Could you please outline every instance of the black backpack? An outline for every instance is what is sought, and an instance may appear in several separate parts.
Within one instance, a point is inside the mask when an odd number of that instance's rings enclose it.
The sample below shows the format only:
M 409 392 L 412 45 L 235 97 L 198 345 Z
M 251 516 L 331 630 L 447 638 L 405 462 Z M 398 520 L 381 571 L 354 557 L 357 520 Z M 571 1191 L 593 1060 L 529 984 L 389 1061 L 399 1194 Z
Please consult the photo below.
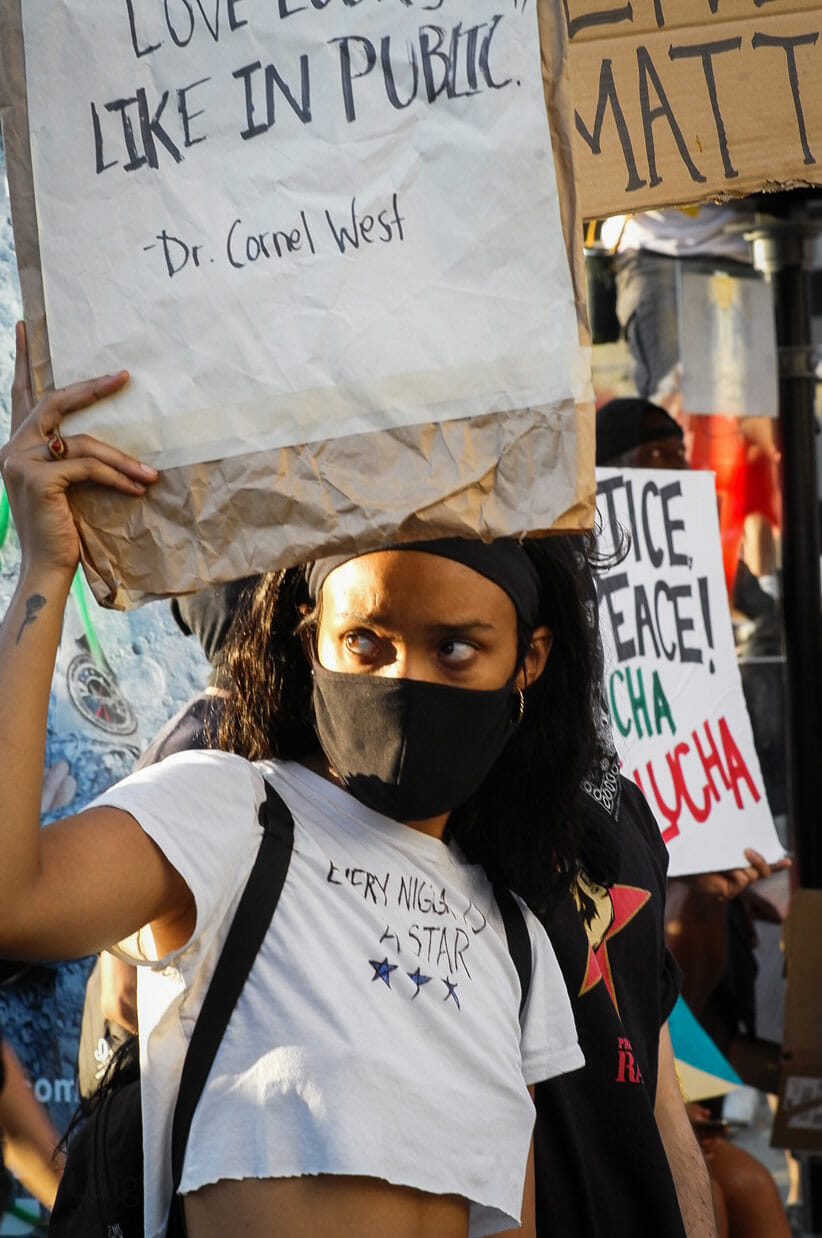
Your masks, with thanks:
M 138 1039 L 132 1036 L 114 1053 L 99 1089 L 80 1109 L 81 1120 L 69 1143 L 66 1164 L 49 1223 L 49 1238 L 144 1238 L 143 1166 Z M 178 1192 L 190 1124 L 217 1050 L 276 907 L 289 866 L 293 842 L 293 816 L 276 791 L 266 781 L 266 798 L 259 810 L 264 833 L 256 859 L 211 980 L 187 1050 L 172 1125 L 172 1166 L 173 1198 L 165 1238 L 184 1238 L 186 1233 L 182 1202 Z M 529 992 L 532 962 L 529 933 L 519 905 L 508 891 L 495 885 L 494 893 L 502 916 L 509 950 L 519 976 L 521 992 L 520 1016 Z
M 115 1052 L 98 1091 L 81 1108 L 75 1132 L 70 1138 L 66 1163 L 47 1232 L 54 1238 L 144 1238 L 143 1167 L 138 1039 L 132 1036 Z M 266 799 L 259 808 L 264 837 L 213 974 L 186 1053 L 172 1125 L 172 1176 L 174 1192 L 166 1238 L 181 1238 L 186 1233 L 181 1197 L 177 1194 L 190 1125 L 216 1053 L 276 907 L 289 865 L 293 843 L 293 817 L 276 791 L 266 781 Z

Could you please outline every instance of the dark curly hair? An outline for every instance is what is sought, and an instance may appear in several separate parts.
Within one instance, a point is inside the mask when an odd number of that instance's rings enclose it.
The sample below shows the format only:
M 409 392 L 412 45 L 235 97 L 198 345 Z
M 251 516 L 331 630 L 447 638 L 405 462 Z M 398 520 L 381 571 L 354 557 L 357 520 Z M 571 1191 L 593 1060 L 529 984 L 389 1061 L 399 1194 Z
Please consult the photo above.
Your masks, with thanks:
M 593 553 L 593 539 L 576 535 L 555 535 L 523 541 L 541 581 L 541 603 L 536 625 L 546 624 L 553 632 L 552 649 L 543 675 L 526 689 L 524 718 L 474 797 L 451 814 L 445 836 L 458 844 L 469 860 L 482 864 L 491 880 L 507 885 L 537 910 L 549 911 L 577 874 L 583 845 L 577 799 L 579 783 L 590 767 L 596 750 L 595 698 L 599 663 L 596 631 L 591 616 L 591 596 L 587 556 Z M 304 651 L 304 616 L 311 607 L 304 568 L 290 568 L 263 578 L 234 625 L 225 660 L 235 686 L 220 725 L 219 746 L 253 760 L 271 758 L 298 760 L 319 749 L 313 722 L 311 669 Z M 519 622 L 518 655 L 521 662 L 530 643 L 531 630 Z

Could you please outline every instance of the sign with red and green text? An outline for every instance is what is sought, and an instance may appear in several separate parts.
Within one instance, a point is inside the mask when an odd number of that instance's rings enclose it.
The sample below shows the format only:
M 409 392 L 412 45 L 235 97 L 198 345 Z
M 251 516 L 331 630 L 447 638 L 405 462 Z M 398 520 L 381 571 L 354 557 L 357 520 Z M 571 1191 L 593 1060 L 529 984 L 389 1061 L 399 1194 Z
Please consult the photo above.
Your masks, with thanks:
M 639 785 L 653 809 L 670 854 L 670 875 L 722 870 L 746 864 L 744 849 L 753 847 L 772 862 L 783 854 L 768 804 L 739 673 L 723 574 L 713 473 L 694 471 L 597 469 L 600 551 L 609 551 L 622 541 L 623 557 L 599 574 L 597 583 L 608 703 L 623 773 Z

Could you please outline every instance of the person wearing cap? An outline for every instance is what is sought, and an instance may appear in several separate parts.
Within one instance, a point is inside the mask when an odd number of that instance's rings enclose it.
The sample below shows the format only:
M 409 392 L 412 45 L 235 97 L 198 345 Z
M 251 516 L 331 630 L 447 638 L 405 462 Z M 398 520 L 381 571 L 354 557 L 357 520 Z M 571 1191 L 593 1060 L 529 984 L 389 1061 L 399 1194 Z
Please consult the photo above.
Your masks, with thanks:
M 675 420 L 661 407 L 642 397 L 622 397 L 610 400 L 599 407 L 596 416 L 596 462 L 598 466 L 633 468 L 667 468 L 684 469 L 689 468 L 682 430 Z
M 69 413 L 120 390 L 125 372 L 70 386 L 33 403 L 21 327 L 13 398 L 16 430 L 0 459 L 21 543 L 21 574 L 0 635 L 0 692 L 20 707 L 0 720 L 1 740 L 17 775 L 0 786 L 0 842 L 10 878 L 0 914 L 0 951 L 50 958 L 84 955 L 115 944 L 142 969 L 138 993 L 145 1167 L 145 1233 L 162 1235 L 170 1202 L 169 1127 L 181 1065 L 211 972 L 260 844 L 258 813 L 269 781 L 294 816 L 294 843 L 283 893 L 222 1042 L 192 1123 L 180 1187 L 191 1238 L 237 1233 L 320 1238 L 459 1238 L 534 1228 L 530 1163 L 533 1084 L 583 1065 L 566 990 L 548 937 L 524 899 L 547 908 L 576 875 L 577 787 L 597 748 L 592 709 L 596 655 L 580 578 L 577 542 L 564 538 L 490 543 L 452 540 L 386 547 L 263 577 L 228 661 L 233 687 L 221 728 L 226 751 L 184 752 L 133 774 L 76 816 L 39 830 L 39 788 L 50 675 L 79 545 L 65 491 L 90 480 L 142 500 L 157 474 L 113 447 L 70 431 Z M 494 886 L 516 893 L 530 946 L 531 977 L 525 994 L 506 939 Z
M 596 412 L 596 465 L 604 467 L 627 468 L 690 469 L 682 427 L 663 408 L 641 396 L 614 398 L 602 404 Z M 730 601 L 734 608 L 755 623 L 757 644 L 772 654 L 776 613 L 775 602 L 761 585 L 742 559 L 735 564 Z

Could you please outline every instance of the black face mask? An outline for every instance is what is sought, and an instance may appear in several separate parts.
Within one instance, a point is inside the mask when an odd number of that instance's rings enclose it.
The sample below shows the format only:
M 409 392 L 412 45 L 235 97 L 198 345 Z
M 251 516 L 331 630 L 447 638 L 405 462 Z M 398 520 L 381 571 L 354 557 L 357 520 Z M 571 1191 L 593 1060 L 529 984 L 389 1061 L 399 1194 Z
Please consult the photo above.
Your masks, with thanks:
M 334 672 L 315 664 L 313 696 L 317 733 L 325 755 L 347 789 L 366 806 L 401 822 L 424 820 L 448 812 L 465 802 L 480 786 L 516 728 L 512 718 L 513 679 L 497 690 L 475 690 L 413 680 Z

